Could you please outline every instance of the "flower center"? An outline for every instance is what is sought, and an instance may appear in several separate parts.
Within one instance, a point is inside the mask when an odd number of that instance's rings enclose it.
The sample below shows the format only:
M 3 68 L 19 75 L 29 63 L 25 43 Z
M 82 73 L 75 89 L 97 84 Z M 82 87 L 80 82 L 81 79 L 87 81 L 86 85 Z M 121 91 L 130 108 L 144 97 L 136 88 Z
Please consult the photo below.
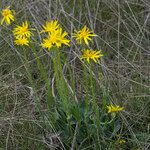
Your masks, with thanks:
M 86 56 L 87 57 L 91 58 L 93 55 L 92 53 L 87 53 Z
M 2 15 L 6 17 L 7 16 L 11 14 L 11 11 L 9 10 L 4 10 L 2 14 Z
M 28 29 L 27 28 L 23 28 L 22 27 L 21 32 L 24 33 L 28 32 Z
M 81 35 L 83 37 L 85 37 L 87 34 L 87 32 L 82 32 Z
M 56 43 L 58 41 L 58 37 L 56 36 L 51 36 L 50 39 L 52 43 Z

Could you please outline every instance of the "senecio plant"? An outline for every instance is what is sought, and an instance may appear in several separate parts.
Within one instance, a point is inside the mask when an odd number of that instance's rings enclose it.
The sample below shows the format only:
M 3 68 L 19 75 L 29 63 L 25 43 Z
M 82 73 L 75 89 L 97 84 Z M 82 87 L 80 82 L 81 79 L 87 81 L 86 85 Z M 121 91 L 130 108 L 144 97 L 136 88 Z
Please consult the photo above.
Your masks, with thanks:
M 40 33 L 42 37 L 42 42 L 38 45 L 42 48 L 45 49 L 50 53 L 51 51 L 55 51 L 57 52 L 53 59 L 54 69 L 57 80 L 56 84 L 58 88 L 59 93 L 63 98 L 63 104 L 67 112 L 67 119 L 70 118 L 70 111 L 67 111 L 68 109 L 68 97 L 65 97 L 64 95 L 66 87 L 66 83 L 64 78 L 63 76 L 61 62 L 60 52 L 60 48 L 64 45 L 69 47 L 72 43 L 69 38 L 69 33 L 63 30 L 62 26 L 59 24 L 58 20 L 48 20 L 42 25 L 42 29 Z M 35 33 L 33 34 L 36 30 L 30 27 L 29 21 L 26 20 L 20 24 L 16 25 L 15 21 L 16 20 L 14 11 L 10 9 L 10 6 L 9 6 L 2 10 L 1 14 L 2 18 L 1 21 L 1 25 L 8 25 L 15 24 L 13 28 L 14 44 L 21 47 L 28 47 L 33 46 L 32 40 L 32 36 L 35 36 Z M 82 51 L 79 57 L 81 62 L 84 64 L 88 65 L 92 65 L 94 63 L 99 63 L 99 61 L 103 55 L 102 51 L 100 50 L 89 49 L 93 37 L 97 37 L 99 35 L 97 35 L 85 25 L 82 29 L 78 30 L 79 31 L 75 30 L 72 37 L 76 40 L 77 44 L 81 45 L 82 49 L 81 51 Z M 120 112 L 124 110 L 124 107 L 121 107 L 107 102 L 105 106 L 105 111 L 108 115 L 111 114 L 112 120 L 109 122 L 104 123 L 99 121 L 99 117 L 96 118 L 97 126 L 99 126 L 99 124 L 107 124 L 112 123 L 115 116 Z M 49 89 L 50 87 L 49 82 L 46 78 L 46 71 L 43 69 L 42 64 L 36 53 L 36 49 L 34 52 L 37 62 L 44 78 L 47 84 L 47 88 Z M 96 103 L 94 103 L 94 108 L 95 114 L 99 114 L 99 110 Z M 90 108 L 86 105 L 86 115 Z M 125 140 L 120 140 L 120 143 L 125 143 Z M 84 119 L 81 121 L 79 121 L 81 125 L 81 123 Z M 92 82 L 92 77 L 90 79 Z M 92 75 L 92 72 L 89 73 Z M 80 117 L 77 119 L 80 120 Z M 91 87 L 93 86 L 91 83 Z M 94 97 L 94 93 L 93 91 L 93 95 Z M 87 102 L 88 106 L 89 102 Z M 89 68 L 92 69 L 92 67 Z M 87 91 L 88 93 L 88 88 Z
M 41 44 L 42 48 L 47 48 L 45 49 L 49 50 L 53 47 L 61 48 L 62 44 L 69 46 L 70 46 L 70 40 L 65 37 L 69 35 L 68 34 L 65 30 L 64 33 L 62 28 L 59 23 L 58 25 L 58 20 L 49 20 L 51 21 L 46 21 L 45 25 L 42 25 L 43 29 L 41 32 L 42 33 L 47 33 L 47 37 L 43 39 L 43 41 Z M 29 25 L 28 21 L 26 21 L 21 24 L 23 25 L 18 25 L 14 28 L 13 32 L 15 39 L 14 41 L 16 45 L 24 46 L 29 46 L 31 36 L 33 36 L 31 30 L 35 30 L 33 29 L 29 29 Z M 86 43 L 84 44 L 89 45 L 89 41 L 92 41 L 92 37 L 97 36 L 97 35 L 92 33 L 88 27 L 84 26 L 81 30 L 77 31 L 76 30 L 74 34 L 73 32 L 73 37 L 75 37 L 77 42 L 80 44 Z M 81 57 L 81 59 L 86 59 L 89 64 L 91 59 L 92 60 L 95 62 L 97 62 L 99 58 L 101 58 L 103 55 L 101 51 L 101 50 L 84 49 L 83 54 Z M 13 11 L 10 10 L 10 5 L 3 10 L 2 11 L 2 15 L 3 17 L 1 21 L 1 24 L 5 23 L 8 25 L 10 25 L 15 19 Z

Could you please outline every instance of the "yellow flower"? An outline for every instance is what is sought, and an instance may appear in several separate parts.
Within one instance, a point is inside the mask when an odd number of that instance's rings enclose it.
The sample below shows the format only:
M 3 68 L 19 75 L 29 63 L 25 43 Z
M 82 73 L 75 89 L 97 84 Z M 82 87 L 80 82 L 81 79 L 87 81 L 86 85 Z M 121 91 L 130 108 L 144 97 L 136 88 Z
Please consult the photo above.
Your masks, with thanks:
M 69 42 L 71 41 L 65 38 L 68 34 L 67 32 L 62 33 L 62 28 L 60 28 L 56 30 L 52 33 L 50 34 L 49 35 L 46 39 L 43 39 L 43 43 L 40 45 L 44 48 L 48 48 L 49 49 L 54 46 L 56 46 L 58 48 L 62 46 L 62 44 L 64 44 L 68 46 L 69 46 Z
M 32 34 L 30 31 L 28 26 L 29 26 L 27 21 L 26 21 L 22 23 L 22 26 L 17 25 L 16 28 L 14 28 L 13 32 L 15 37 L 17 38 L 21 38 L 25 37 L 26 38 L 30 38 Z
M 70 42 L 71 41 L 65 38 L 68 34 L 65 30 L 64 34 L 62 31 L 62 28 L 60 28 L 55 32 L 53 32 L 55 33 L 50 35 L 50 36 L 53 44 L 57 44 L 56 45 L 58 48 L 61 47 L 62 44 L 69 46 L 71 45 L 69 44 Z M 56 38 L 56 42 L 55 40 Z
M 108 113 L 115 113 L 123 110 L 124 108 L 125 107 L 121 107 L 117 105 L 113 105 L 111 103 L 108 107 L 107 105 Z
M 75 32 L 73 37 L 75 37 L 79 44 L 82 44 L 83 42 L 84 41 L 86 45 L 89 45 L 89 42 L 87 42 L 92 40 L 91 37 L 96 36 L 98 35 L 92 33 L 92 31 L 88 30 L 90 29 L 85 26 L 80 30 L 80 31 L 75 31 L 76 33 Z
M 80 59 L 83 60 L 81 59 L 85 59 L 89 62 L 87 63 L 90 63 L 90 59 L 94 61 L 95 63 L 99 60 L 98 59 L 102 57 L 103 55 L 100 49 L 99 51 L 91 50 L 88 49 L 84 51 L 83 54 Z
M 43 29 L 41 32 L 41 33 L 45 32 L 50 33 L 52 33 L 59 28 L 59 25 L 57 20 L 52 20 L 48 22 L 48 20 L 45 25 L 42 25 Z
M 8 6 L 8 7 L 2 10 L 2 15 L 3 17 L 1 21 L 1 23 L 2 25 L 4 21 L 7 25 L 10 25 L 12 20 L 13 22 L 14 20 L 14 16 L 11 10 L 10 11 L 10 6 Z
M 22 45 L 23 46 L 24 45 L 29 46 L 29 40 L 27 38 L 23 37 L 22 38 L 18 38 L 15 40 L 15 44 L 18 45 Z
M 48 49 L 49 51 L 52 47 L 53 46 L 51 42 L 49 37 L 45 39 L 43 39 L 43 43 L 41 45 L 42 47 Z
M 120 143 L 121 145 L 126 143 L 126 140 L 124 139 L 120 139 L 119 141 L 119 145 Z

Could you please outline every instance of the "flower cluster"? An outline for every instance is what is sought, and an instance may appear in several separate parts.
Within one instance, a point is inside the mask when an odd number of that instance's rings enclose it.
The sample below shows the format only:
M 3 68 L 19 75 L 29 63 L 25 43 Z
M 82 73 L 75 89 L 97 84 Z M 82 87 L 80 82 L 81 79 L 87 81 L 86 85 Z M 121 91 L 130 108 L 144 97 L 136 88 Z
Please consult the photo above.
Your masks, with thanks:
M 74 32 L 73 37 L 75 37 L 77 42 L 80 44 L 84 44 L 88 46 L 89 46 L 89 41 L 92 41 L 92 37 L 97 36 L 96 34 L 95 34 L 91 31 L 90 30 L 87 26 L 84 26 L 81 30 L 77 31 L 75 31 L 75 34 Z M 92 60 L 95 62 L 95 63 L 99 61 L 97 60 L 103 56 L 103 55 L 101 51 L 101 50 L 96 51 L 98 50 L 86 49 L 83 51 L 82 57 L 81 55 L 81 60 L 84 59 L 86 59 L 89 64 L 91 59 Z
M 43 27 L 43 31 L 42 29 L 41 33 L 45 33 L 43 32 L 47 33 L 47 37 L 43 39 L 43 41 L 41 45 L 42 47 L 48 49 L 49 51 L 52 47 L 56 47 L 59 48 L 63 45 L 62 44 L 69 46 L 70 46 L 70 40 L 66 39 L 66 37 L 68 34 L 65 30 L 63 33 L 63 30 L 58 23 L 58 21 L 56 20 L 50 20 L 49 22 L 45 22 L 47 23 L 41 27 Z
M 13 32 L 15 39 L 15 44 L 18 45 L 24 45 L 29 46 L 29 44 L 30 38 L 32 34 L 30 30 L 32 29 L 29 29 L 29 26 L 27 21 L 26 21 L 21 24 L 23 25 L 18 25 L 14 28 Z
M 61 25 L 58 22 L 58 20 L 48 20 L 50 21 L 46 21 L 44 25 L 42 25 L 43 30 L 39 33 L 46 33 L 47 35 L 43 40 L 41 44 L 42 48 L 49 50 L 54 47 L 59 48 L 63 45 L 71 46 L 70 45 L 70 40 L 66 38 L 68 35 L 68 33 L 62 29 Z M 14 28 L 13 33 L 15 38 L 14 43 L 17 45 L 25 46 L 23 45 L 29 46 L 30 39 L 33 34 L 31 32 L 32 29 L 29 29 L 29 25 L 27 20 L 20 25 L 18 25 Z M 89 41 L 92 41 L 92 37 L 97 36 L 96 34 L 95 34 L 85 25 L 81 30 L 77 31 L 75 29 L 75 33 L 73 33 L 73 36 L 76 40 L 78 44 L 81 44 L 85 46 L 89 46 Z M 83 53 L 81 57 L 81 61 L 83 59 L 87 60 L 87 61 L 89 64 L 92 59 L 95 63 L 99 61 L 97 60 L 103 56 L 101 50 L 84 49 Z M 5 21 L 6 24 L 10 25 L 13 20 L 14 22 L 14 15 L 13 11 L 10 10 L 10 6 L 2 10 L 2 14 L 3 18 L 2 17 L 1 23 L 2 25 Z
M 43 40 L 41 44 L 42 48 L 45 48 L 49 50 L 53 47 L 60 48 L 63 44 L 69 46 L 70 46 L 70 40 L 66 38 L 68 35 L 68 33 L 62 29 L 61 25 L 58 22 L 58 20 L 49 20 L 43 25 L 42 26 L 43 29 L 42 29 L 41 33 L 46 33 L 47 35 Z M 18 25 L 14 28 L 13 32 L 15 39 L 14 41 L 16 45 L 20 45 L 22 46 L 24 45 L 29 46 L 30 39 L 33 34 L 31 32 L 32 29 L 29 29 L 29 25 L 27 20 L 20 25 Z M 96 34 L 95 34 L 85 25 L 81 30 L 77 31 L 75 29 L 75 33 L 73 33 L 73 36 L 76 40 L 78 44 L 86 45 L 89 46 L 89 41 L 92 41 L 92 37 L 97 36 Z M 101 50 L 99 50 L 85 49 L 81 57 L 81 61 L 83 59 L 87 60 L 87 61 L 89 64 L 92 59 L 95 63 L 99 61 L 97 60 L 103 56 Z M 13 20 L 14 22 L 14 15 L 13 11 L 10 10 L 10 6 L 2 10 L 2 14 L 3 18 L 2 17 L 1 23 L 2 25 L 5 21 L 6 24 L 10 25 Z

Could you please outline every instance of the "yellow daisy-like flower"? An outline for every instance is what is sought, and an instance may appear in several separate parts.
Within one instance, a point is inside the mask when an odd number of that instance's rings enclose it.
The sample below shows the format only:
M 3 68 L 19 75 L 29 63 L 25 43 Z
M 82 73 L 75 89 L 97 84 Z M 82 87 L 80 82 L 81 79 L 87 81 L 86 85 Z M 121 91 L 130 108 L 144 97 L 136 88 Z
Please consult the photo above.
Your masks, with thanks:
M 62 29 L 63 28 L 59 28 L 59 29 L 54 31 L 53 33 L 49 34 L 48 38 L 44 39 L 43 38 L 43 43 L 40 45 L 44 48 L 48 48 L 49 49 L 54 46 L 56 46 L 58 48 L 62 46 L 62 44 L 69 46 L 70 46 L 69 43 L 71 41 L 65 38 L 68 34 L 69 33 L 65 32 L 63 34 Z
M 16 38 L 21 38 L 25 37 L 26 38 L 30 38 L 32 34 L 31 31 L 30 31 L 28 26 L 29 26 L 27 21 L 26 21 L 22 23 L 22 26 L 17 25 L 15 29 L 14 27 L 13 33 Z
M 43 38 L 43 43 L 41 45 L 42 47 L 48 49 L 49 51 L 52 47 L 53 46 L 51 41 L 50 40 L 49 36 L 48 38 L 44 39 Z
M 102 57 L 103 55 L 100 49 L 99 51 L 94 50 L 90 50 L 88 49 L 84 51 L 82 56 L 80 57 L 81 61 L 82 59 L 86 59 L 89 64 L 91 59 L 92 60 L 96 63 L 98 60 L 98 59 Z
M 58 48 L 62 46 L 62 44 L 69 46 L 70 46 L 69 42 L 70 44 L 70 40 L 66 39 L 66 36 L 69 34 L 65 31 L 64 33 L 62 30 L 62 28 L 60 28 L 55 32 L 53 32 L 55 33 L 50 35 L 50 36 L 53 44 L 57 44 L 56 45 Z
M 125 108 L 123 107 L 121 107 L 117 105 L 113 105 L 111 103 L 108 107 L 107 105 L 108 113 L 116 113 L 121 111 Z
M 1 21 L 1 24 L 5 23 L 4 22 L 8 25 L 10 25 L 12 20 L 13 21 L 14 21 L 14 17 L 13 13 L 10 9 L 10 6 L 9 6 L 1 11 L 3 12 L 1 13 L 3 17 Z
M 43 29 L 41 32 L 41 33 L 45 32 L 50 33 L 52 33 L 59 28 L 59 25 L 57 20 L 50 20 L 52 21 L 47 21 L 45 25 L 42 25 Z
M 73 34 L 73 37 L 75 37 L 79 44 L 82 44 L 84 41 L 86 45 L 89 45 L 89 42 L 87 42 L 93 40 L 90 38 L 98 35 L 92 33 L 92 31 L 88 30 L 90 29 L 85 26 L 80 30 L 80 31 L 74 31 L 77 32 Z
M 27 38 L 23 37 L 22 38 L 18 38 L 14 41 L 16 45 L 20 45 L 23 46 L 24 45 L 29 46 L 29 40 Z

